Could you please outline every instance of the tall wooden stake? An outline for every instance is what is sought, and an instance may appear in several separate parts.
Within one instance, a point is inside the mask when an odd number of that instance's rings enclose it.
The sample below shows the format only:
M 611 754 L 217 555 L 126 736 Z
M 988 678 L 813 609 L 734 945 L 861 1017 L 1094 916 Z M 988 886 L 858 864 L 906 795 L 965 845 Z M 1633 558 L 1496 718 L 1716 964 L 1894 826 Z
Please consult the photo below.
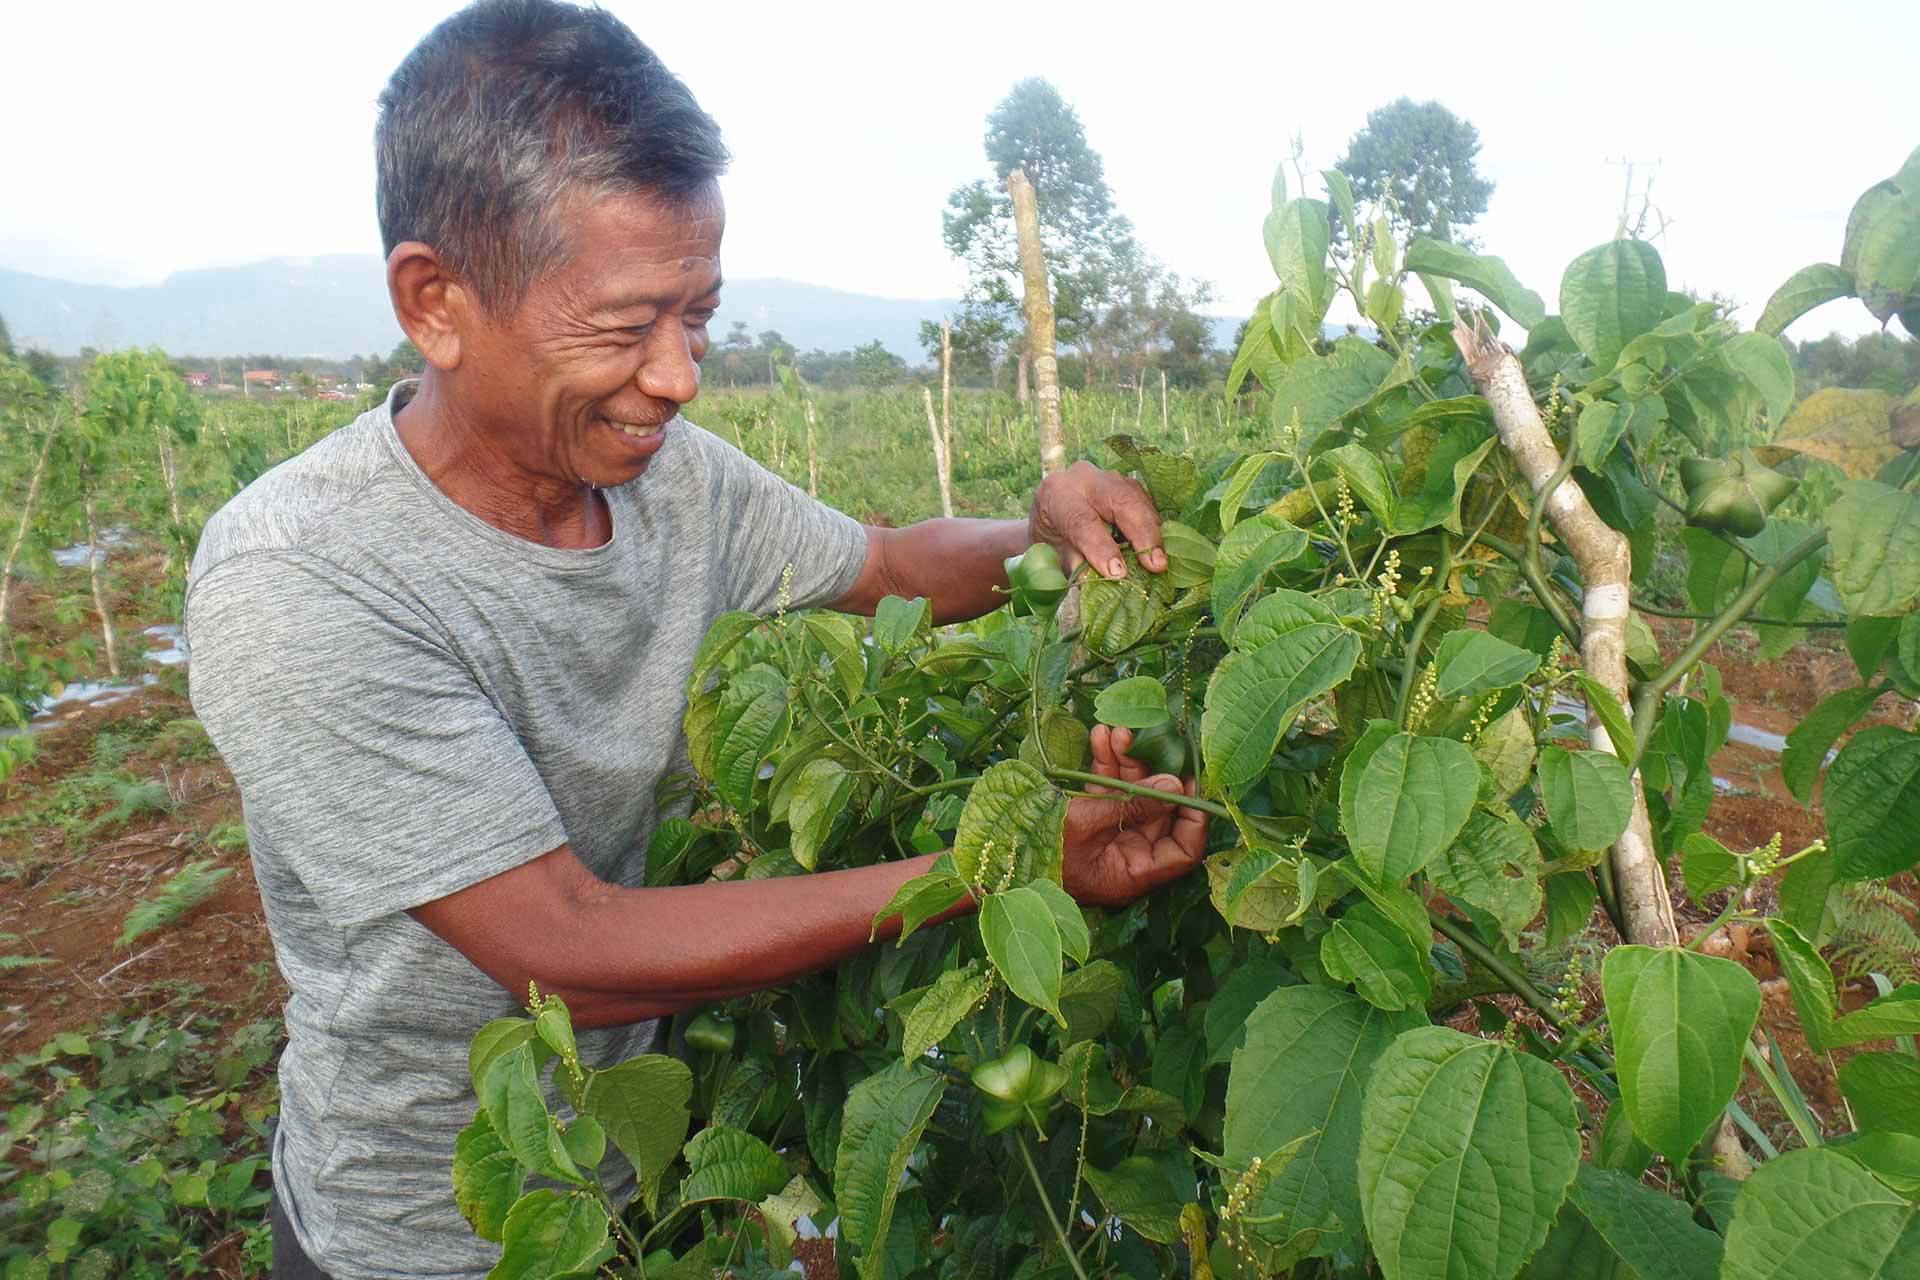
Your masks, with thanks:
M 1031 359 L 1037 404 L 1035 419 L 1043 474 L 1051 474 L 1066 468 L 1055 338 L 1055 316 L 1046 271 L 1034 189 L 1024 170 L 1016 169 L 1007 176 L 1006 185 L 1012 198 L 1023 278 L 1024 306 L 1027 323 L 1027 352 Z
M 922 387 L 928 426 L 933 446 L 943 516 L 951 518 L 953 514 L 951 491 L 951 476 L 949 452 L 936 417 L 930 389 Z

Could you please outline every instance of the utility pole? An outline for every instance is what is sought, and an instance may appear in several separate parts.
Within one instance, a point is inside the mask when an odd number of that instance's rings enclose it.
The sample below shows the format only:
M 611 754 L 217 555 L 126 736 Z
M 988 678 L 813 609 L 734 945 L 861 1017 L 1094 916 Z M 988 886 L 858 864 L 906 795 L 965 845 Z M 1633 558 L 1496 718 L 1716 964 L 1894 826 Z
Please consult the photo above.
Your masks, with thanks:
M 1664 163 L 1660 158 L 1651 162 L 1634 160 L 1623 156 L 1617 160 L 1609 158 L 1603 162 L 1610 167 L 1624 167 L 1625 175 L 1621 208 L 1613 239 L 1618 240 L 1626 236 L 1631 216 L 1634 170 L 1638 167 L 1658 168 Z M 1641 222 L 1644 222 L 1645 213 L 1650 204 L 1651 179 L 1642 195 L 1648 199 L 1648 204 L 1643 204 Z M 1666 224 L 1663 218 L 1662 225 L 1663 231 Z

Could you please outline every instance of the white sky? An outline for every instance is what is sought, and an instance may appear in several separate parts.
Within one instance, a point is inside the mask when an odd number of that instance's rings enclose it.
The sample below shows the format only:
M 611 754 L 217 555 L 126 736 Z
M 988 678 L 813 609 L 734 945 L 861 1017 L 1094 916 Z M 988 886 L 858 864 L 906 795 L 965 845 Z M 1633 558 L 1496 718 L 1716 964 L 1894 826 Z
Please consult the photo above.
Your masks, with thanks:
M 1660 246 L 1673 284 L 1735 295 L 1749 324 L 1775 285 L 1804 263 L 1837 259 L 1846 213 L 1859 191 L 1894 172 L 1920 139 L 1911 93 L 1920 71 L 1920 2 L 1853 0 L 1831 5 L 1682 0 L 1452 6 L 1431 3 L 1084 4 L 955 6 L 892 3 L 660 5 L 609 3 L 683 77 L 726 132 L 734 153 L 724 267 L 734 277 L 777 276 L 892 297 L 957 296 L 964 279 L 940 243 L 939 214 L 952 187 L 984 173 L 984 115 L 1019 77 L 1045 74 L 1078 109 L 1118 201 L 1148 246 L 1178 272 L 1214 281 L 1222 310 L 1246 310 L 1271 284 L 1259 233 L 1272 168 L 1301 130 L 1310 169 L 1330 165 L 1369 110 L 1401 95 L 1438 98 L 1481 130 L 1480 170 L 1498 185 L 1476 233 L 1552 306 L 1562 265 L 1612 232 L 1624 176 L 1607 158 L 1658 160 L 1652 196 L 1673 222 Z M 0 118 L 8 121 L 7 193 L 0 200 L 0 267 L 106 283 L 151 283 L 178 269 L 329 252 L 377 252 L 370 141 L 377 90 L 412 43 L 453 6 L 444 1 L 114 3 L 12 6 L 0 46 Z M 1863 307 L 1843 301 L 1803 319 L 1793 336 L 1872 328 Z

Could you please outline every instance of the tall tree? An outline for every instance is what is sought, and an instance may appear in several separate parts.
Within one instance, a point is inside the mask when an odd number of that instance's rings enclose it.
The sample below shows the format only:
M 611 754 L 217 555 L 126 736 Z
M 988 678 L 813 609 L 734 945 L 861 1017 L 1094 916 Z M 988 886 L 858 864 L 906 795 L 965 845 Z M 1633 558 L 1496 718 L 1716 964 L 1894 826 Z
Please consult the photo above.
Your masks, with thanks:
M 11 358 L 15 355 L 14 345 L 4 316 L 0 316 L 0 357 Z
M 1480 149 L 1477 129 L 1437 101 L 1418 103 L 1404 97 L 1369 113 L 1364 127 L 1355 133 L 1335 167 L 1347 176 L 1358 196 L 1388 202 L 1396 229 L 1417 236 L 1466 243 L 1459 230 L 1471 225 L 1486 209 L 1495 184 L 1479 175 L 1474 159 Z M 1341 233 L 1338 219 L 1333 223 L 1336 237 Z
M 1131 241 L 1131 224 L 1114 212 L 1101 157 L 1091 148 L 1078 115 L 1044 78 L 1022 80 L 989 115 L 984 150 L 995 177 L 961 186 L 950 195 L 942 230 L 950 251 L 968 265 L 967 308 L 953 325 L 956 347 L 967 347 L 1025 333 L 1020 311 L 1020 267 L 1011 199 L 1005 189 L 1006 176 L 1023 168 L 1034 187 L 1043 244 L 1054 297 L 1059 341 L 1077 344 L 1108 298 L 1117 251 Z

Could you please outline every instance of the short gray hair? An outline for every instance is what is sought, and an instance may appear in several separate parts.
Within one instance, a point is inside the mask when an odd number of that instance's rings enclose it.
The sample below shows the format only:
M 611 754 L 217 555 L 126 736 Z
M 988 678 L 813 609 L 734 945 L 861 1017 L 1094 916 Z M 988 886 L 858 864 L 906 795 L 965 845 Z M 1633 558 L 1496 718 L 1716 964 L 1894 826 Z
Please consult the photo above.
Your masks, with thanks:
M 494 315 L 513 311 L 536 278 L 564 262 L 570 250 L 560 215 L 568 198 L 642 192 L 678 202 L 697 194 L 723 172 L 730 157 L 717 127 L 688 90 L 622 22 L 602 10 L 547 0 L 479 0 L 439 24 L 408 54 L 381 93 L 376 139 L 378 217 L 386 253 L 405 240 L 428 244 Z

